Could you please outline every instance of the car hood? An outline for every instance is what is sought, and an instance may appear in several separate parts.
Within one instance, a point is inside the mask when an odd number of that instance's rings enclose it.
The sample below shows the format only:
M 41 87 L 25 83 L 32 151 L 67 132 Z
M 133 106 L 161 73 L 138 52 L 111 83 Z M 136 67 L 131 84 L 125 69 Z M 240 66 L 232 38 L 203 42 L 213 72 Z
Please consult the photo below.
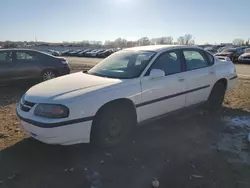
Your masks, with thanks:
M 216 56 L 224 56 L 231 55 L 235 52 L 219 52 L 221 53 L 216 53 Z
M 245 53 L 240 56 L 242 57 L 250 57 L 250 53 Z
M 72 99 L 102 88 L 117 84 L 123 81 L 119 79 L 114 79 L 96 76 L 87 74 L 80 72 L 77 73 L 72 74 L 65 76 L 60 77 L 44 82 L 43 82 L 34 86 L 27 91 L 24 97 L 24 99 L 30 102 L 39 103 L 57 103 L 58 101 Z

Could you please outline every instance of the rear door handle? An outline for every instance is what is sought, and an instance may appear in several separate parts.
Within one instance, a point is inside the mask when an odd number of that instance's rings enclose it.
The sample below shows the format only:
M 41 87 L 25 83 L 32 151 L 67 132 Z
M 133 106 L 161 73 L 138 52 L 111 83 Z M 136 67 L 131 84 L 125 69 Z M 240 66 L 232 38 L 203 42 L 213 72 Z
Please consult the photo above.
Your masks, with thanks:
M 214 71 L 210 71 L 210 72 L 208 73 L 212 75 L 216 73 Z

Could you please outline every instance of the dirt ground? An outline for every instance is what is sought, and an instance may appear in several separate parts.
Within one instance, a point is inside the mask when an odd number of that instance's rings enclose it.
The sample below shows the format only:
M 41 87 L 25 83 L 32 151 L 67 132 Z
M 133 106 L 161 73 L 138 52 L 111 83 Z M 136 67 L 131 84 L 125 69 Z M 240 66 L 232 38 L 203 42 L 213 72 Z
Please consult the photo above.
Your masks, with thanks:
M 76 188 L 90 187 L 93 182 L 99 187 L 110 188 L 144 188 L 151 187 L 152 178 L 157 178 L 160 183 L 160 187 L 228 187 L 250 187 L 250 144 L 247 140 L 247 135 L 250 130 L 250 79 L 239 79 L 236 88 L 226 96 L 223 109 L 217 115 L 208 115 L 195 111 L 176 117 L 167 117 L 137 128 L 128 140 L 117 147 L 110 149 L 99 149 L 87 144 L 83 144 L 72 146 L 56 146 L 43 144 L 26 136 L 20 129 L 15 113 L 16 103 L 25 92 L 32 84 L 19 84 L 0 88 L 0 187 L 9 188 L 51 188 Z M 79 63 L 70 65 L 73 72 L 93 66 Z M 98 173 L 99 177 L 94 178 L 94 176 Z

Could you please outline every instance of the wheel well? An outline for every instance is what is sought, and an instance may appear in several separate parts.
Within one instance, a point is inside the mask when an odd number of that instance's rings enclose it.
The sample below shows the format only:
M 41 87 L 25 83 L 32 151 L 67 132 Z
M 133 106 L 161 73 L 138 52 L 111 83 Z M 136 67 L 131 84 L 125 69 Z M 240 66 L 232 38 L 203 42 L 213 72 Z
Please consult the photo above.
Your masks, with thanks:
M 227 88 L 227 79 L 223 78 L 219 80 L 215 83 L 219 83 L 220 82 L 224 84 L 226 90 Z
M 137 116 L 136 109 L 134 103 L 129 99 L 123 98 L 121 99 L 117 99 L 109 102 L 100 107 L 94 117 L 93 123 L 94 125 L 94 123 L 97 119 L 99 114 L 100 114 L 106 109 L 112 107 L 117 107 L 115 108 L 119 107 L 118 108 L 122 107 L 123 110 L 126 110 L 126 114 L 130 115 L 128 116 L 134 119 L 132 120 L 134 120 L 136 124 L 137 120 Z

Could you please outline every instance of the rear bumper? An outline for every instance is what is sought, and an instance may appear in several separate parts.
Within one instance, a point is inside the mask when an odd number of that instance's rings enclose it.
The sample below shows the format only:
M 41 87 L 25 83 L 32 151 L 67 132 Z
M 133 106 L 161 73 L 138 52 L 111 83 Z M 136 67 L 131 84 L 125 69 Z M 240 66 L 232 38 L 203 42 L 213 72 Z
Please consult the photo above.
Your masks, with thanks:
M 61 76 L 65 75 L 70 74 L 70 68 L 67 66 L 59 68 L 58 67 L 57 71 L 59 75 L 57 76 Z

